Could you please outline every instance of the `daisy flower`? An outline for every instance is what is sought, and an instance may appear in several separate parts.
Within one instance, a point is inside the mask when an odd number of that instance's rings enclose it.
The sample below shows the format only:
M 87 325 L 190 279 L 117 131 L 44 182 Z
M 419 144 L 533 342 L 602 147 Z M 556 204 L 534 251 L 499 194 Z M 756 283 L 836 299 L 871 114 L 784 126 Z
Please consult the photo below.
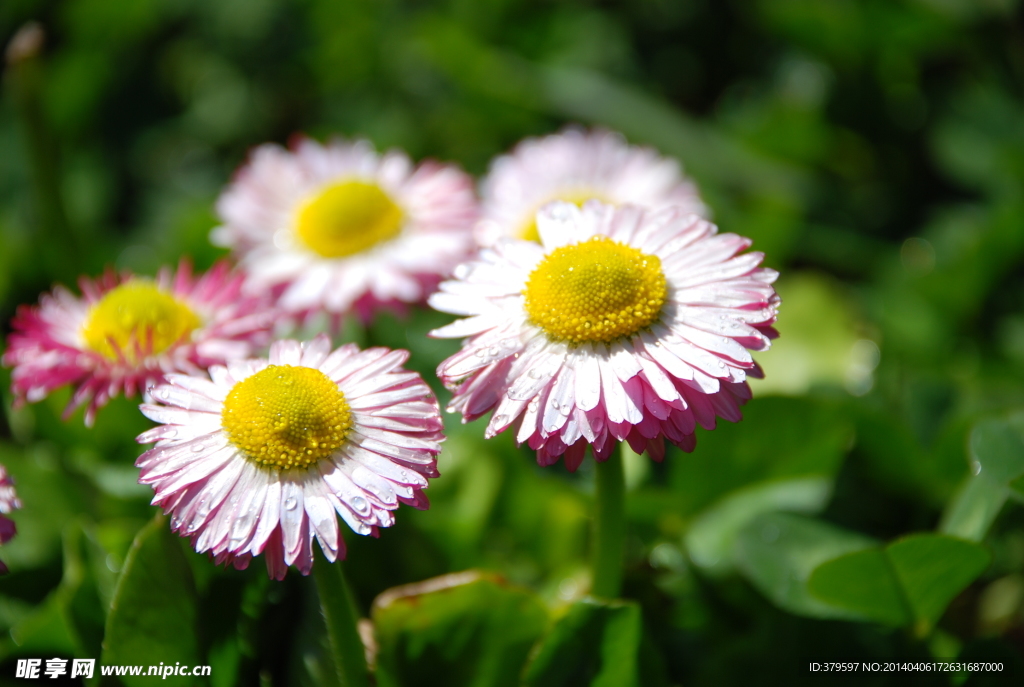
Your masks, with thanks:
M 587 200 L 594 199 L 610 204 L 632 204 L 655 209 L 670 206 L 680 207 L 683 212 L 707 216 L 707 209 L 699 197 L 695 185 L 683 176 L 677 161 L 663 157 L 652 149 L 628 145 L 620 134 L 604 130 L 588 132 L 570 127 L 561 133 L 541 138 L 530 138 L 519 143 L 513 151 L 494 160 L 488 174 L 481 183 L 482 217 L 476 229 L 478 243 L 485 246 L 493 245 L 502 236 L 538 241 L 536 214 L 546 203 L 559 200 L 581 205 Z
M 79 406 L 86 406 L 85 423 L 91 425 L 97 410 L 120 393 L 131 396 L 150 387 L 171 372 L 195 372 L 208 365 L 251 355 L 255 346 L 267 345 L 272 319 L 267 299 L 240 296 L 243 277 L 222 261 L 202 276 L 193 277 L 189 264 L 183 261 L 175 272 L 164 268 L 155 280 L 109 271 L 98 279 L 80 278 L 81 298 L 60 286 L 42 297 L 38 307 L 20 307 L 12 323 L 13 330 L 2 363 L 13 368 L 12 387 L 18 404 L 40 400 L 59 387 L 70 384 L 76 389 L 64 414 L 66 420 Z
M 378 306 L 399 307 L 403 303 L 420 303 L 472 248 L 472 226 L 478 214 L 471 178 L 454 166 L 427 161 L 414 168 L 407 156 L 395 150 L 379 156 L 367 141 L 346 142 L 338 139 L 326 145 L 301 138 L 291 151 L 270 143 L 256 148 L 216 204 L 223 223 L 212 232 L 213 243 L 233 249 L 250 272 L 249 289 L 257 291 L 274 290 L 284 310 L 299 317 L 323 310 L 337 317 L 353 309 L 367 321 Z
M 537 216 L 541 244 L 507 238 L 456 271 L 456 279 L 444 282 L 429 303 L 440 311 L 469 316 L 431 333 L 439 337 L 468 337 L 460 351 L 440 364 L 438 375 L 455 394 L 449 407 L 469 421 L 494 410 L 486 431 L 488 438 L 511 427 L 519 440 L 537 451 L 540 465 L 552 464 L 563 454 L 569 470 L 577 469 L 589 444 L 598 460 L 606 460 L 616 441 L 628 441 L 634 451 L 662 460 L 665 439 L 689 452 L 695 445 L 694 427 L 714 428 L 718 416 L 734 422 L 741 418 L 739 407 L 751 396 L 745 377 L 762 375 L 748 351 L 768 349 L 779 300 L 772 287 L 778 273 L 760 266 L 762 253 L 742 253 L 751 240 L 732 234 L 716 234 L 716 227 L 697 216 L 674 209 L 648 212 L 634 206 L 613 207 L 591 200 L 581 208 L 569 203 L 552 203 Z
M 21 503 L 15 492 L 13 479 L 8 474 L 4 466 L 0 465 L 0 545 L 5 544 L 16 535 L 16 527 L 14 522 L 5 516 L 14 510 L 21 508 Z M 0 560 L 0 574 L 6 574 L 9 568 Z
M 409 352 L 377 348 L 361 351 L 352 343 L 332 351 L 329 338 L 322 334 L 308 343 L 280 340 L 270 347 L 269 359 L 252 359 L 209 368 L 209 375 L 171 375 L 152 394 L 161 404 L 143 404 L 141 412 L 161 425 L 138 436 L 140 443 L 157 443 L 139 458 L 140 482 L 154 486 L 153 503 L 171 515 L 171 529 L 191 539 L 196 551 L 209 553 L 218 564 L 229 563 L 242 570 L 254 555 L 265 554 L 269 576 L 280 581 L 293 563 L 305 575 L 312 569 L 314 536 L 330 561 L 345 557 L 345 546 L 339 532 L 337 514 L 358 534 L 378 536 L 378 528 L 393 525 L 393 512 L 401 502 L 425 510 L 427 478 L 437 476 L 436 461 L 443 435 L 437 400 L 418 374 L 401 368 Z

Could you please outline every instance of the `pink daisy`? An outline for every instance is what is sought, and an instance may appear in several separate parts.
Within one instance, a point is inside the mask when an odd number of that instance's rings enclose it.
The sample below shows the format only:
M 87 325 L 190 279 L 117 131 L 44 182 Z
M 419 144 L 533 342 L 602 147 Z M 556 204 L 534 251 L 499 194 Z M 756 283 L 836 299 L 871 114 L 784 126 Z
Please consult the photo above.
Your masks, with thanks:
M 15 523 L 4 515 L 22 507 L 21 503 L 16 494 L 14 487 L 14 480 L 8 474 L 4 466 L 0 465 L 0 515 L 0 545 L 5 544 L 15 536 L 16 532 Z M 9 568 L 0 560 L 0 574 L 6 574 Z
M 80 278 L 81 298 L 61 286 L 42 296 L 38 307 L 19 307 L 2 364 L 13 368 L 12 387 L 18 404 L 40 400 L 59 387 L 72 384 L 76 389 L 64 415 L 66 420 L 79 406 L 86 405 L 85 423 L 91 425 L 97 410 L 120 393 L 131 396 L 150 387 L 171 372 L 194 373 L 209 365 L 251 355 L 255 347 L 267 345 L 273 317 L 267 299 L 241 296 L 243 277 L 222 261 L 200 277 L 193 277 L 189 264 L 183 261 L 175 272 L 164 268 L 155 280 L 109 271 L 96 280 Z
M 511 154 L 500 156 L 493 161 L 489 173 L 481 183 L 483 217 L 477 226 L 477 238 L 480 245 L 491 246 L 502 236 L 538 240 L 535 214 L 547 203 L 559 200 L 580 204 L 592 198 L 611 205 L 630 204 L 655 209 L 676 205 L 684 212 L 707 216 L 707 210 L 692 182 L 683 176 L 678 162 L 661 156 L 653 149 L 629 145 L 620 134 L 604 130 L 586 131 L 569 127 L 561 133 L 541 138 L 529 138 L 519 143 Z
M 312 569 L 314 536 L 330 561 L 345 557 L 345 546 L 339 532 L 337 514 L 358 534 L 378 536 L 378 528 L 393 525 L 393 512 L 402 502 L 425 510 L 427 478 L 437 476 L 436 457 L 440 450 L 442 424 L 436 398 L 418 374 L 401 368 L 409 352 L 377 348 L 360 351 L 352 343 L 332 351 L 329 337 L 321 335 L 305 345 L 289 339 L 273 343 L 268 359 L 252 359 L 209 368 L 209 376 L 170 375 L 152 394 L 163 405 L 143 404 L 143 414 L 162 425 L 139 435 L 140 443 L 157 443 L 139 458 L 140 482 L 154 486 L 154 503 L 171 515 L 172 530 L 190 538 L 197 552 L 207 552 L 218 562 L 245 568 L 253 556 L 264 553 L 270 577 L 280 580 L 293 563 L 305 575 Z
M 273 290 L 285 311 L 301 317 L 322 310 L 337 316 L 354 309 L 366 320 L 380 305 L 401 309 L 401 303 L 420 303 L 472 248 L 472 226 L 478 215 L 472 180 L 457 167 L 427 161 L 414 168 L 407 156 L 394 150 L 379 156 L 368 142 L 334 140 L 326 146 L 302 137 L 290 151 L 272 143 L 257 147 L 216 204 L 223 224 L 212 232 L 212 241 L 235 251 L 249 271 L 248 289 L 255 291 Z
M 779 299 L 771 285 L 778 273 L 760 266 L 762 253 L 742 253 L 752 242 L 735 234 L 716 234 L 716 227 L 698 216 L 673 209 L 646 212 L 634 206 L 612 207 L 591 200 L 581 208 L 569 203 L 554 203 L 537 215 L 541 244 L 507 238 L 456 271 L 456 279 L 444 282 L 429 303 L 440 311 L 469 316 L 431 333 L 439 337 L 467 337 L 462 350 L 439 365 L 438 375 L 455 394 L 448 408 L 470 421 L 493 410 L 486 432 L 488 437 L 512 427 L 518 439 L 537 451 L 539 464 L 550 465 L 564 454 L 570 471 L 580 466 L 588 444 L 599 461 L 607 458 L 616 441 L 628 441 L 634 451 L 662 460 L 665 439 L 687 451 L 694 449 L 696 426 L 712 429 L 718 416 L 734 422 L 741 418 L 739 407 L 751 396 L 745 377 L 762 375 L 748 351 L 768 349 Z

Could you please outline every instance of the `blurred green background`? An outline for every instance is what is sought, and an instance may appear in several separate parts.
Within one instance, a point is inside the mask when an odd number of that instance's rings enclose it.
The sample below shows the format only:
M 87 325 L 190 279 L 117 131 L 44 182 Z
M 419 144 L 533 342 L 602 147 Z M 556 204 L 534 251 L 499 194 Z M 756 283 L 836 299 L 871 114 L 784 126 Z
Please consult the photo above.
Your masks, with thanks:
M 461 427 L 453 417 L 428 512 L 403 509 L 378 541 L 349 537 L 348 574 L 363 611 L 387 588 L 470 568 L 488 572 L 437 597 L 374 607 L 380 685 L 515 685 L 523 678 L 531 685 L 704 685 L 814 683 L 808 660 L 954 659 L 1003 662 L 1004 673 L 859 674 L 855 684 L 1013 684 L 1024 675 L 1024 170 L 1024 15 L 1017 0 L 289 0 L 2 0 L 0 39 L 5 45 L 29 21 L 39 24 L 7 52 L 0 103 L 0 318 L 5 336 L 17 304 L 36 302 L 41 291 L 111 265 L 148 273 L 185 255 L 204 268 L 221 254 L 208 243 L 214 199 L 252 146 L 297 134 L 366 136 L 378 146 L 459 163 L 475 175 L 523 136 L 550 134 L 569 122 L 608 127 L 681 160 L 724 230 L 750 236 L 781 276 L 780 340 L 761 360 L 767 373 L 740 423 L 700 433 L 694 454 L 671 451 L 663 464 L 627 456 L 629 526 L 626 603 L 596 607 L 578 601 L 586 591 L 592 463 L 570 476 L 561 466 L 541 469 L 506 436 L 484 443 L 480 423 Z M 103 410 L 93 430 L 58 420 L 68 394 L 13 412 L 4 369 L 0 459 L 19 482 L 18 537 L 0 552 L 11 569 L 0 592 L 0 682 L 10 677 L 16 657 L 97 657 L 112 663 L 210 663 L 212 686 L 333 684 L 314 588 L 293 571 L 282 584 L 268 582 L 259 558 L 248 572 L 218 570 L 157 527 L 137 541 L 135 561 L 149 555 L 167 578 L 118 584 L 133 537 L 153 514 L 149 489 L 136 485 L 134 435 L 148 424 L 124 399 Z M 423 336 L 447 317 L 420 311 L 403 320 L 381 315 L 365 332 L 347 332 L 361 342 L 407 348 L 425 377 L 457 344 Z M 106 613 L 118 593 L 121 612 Z

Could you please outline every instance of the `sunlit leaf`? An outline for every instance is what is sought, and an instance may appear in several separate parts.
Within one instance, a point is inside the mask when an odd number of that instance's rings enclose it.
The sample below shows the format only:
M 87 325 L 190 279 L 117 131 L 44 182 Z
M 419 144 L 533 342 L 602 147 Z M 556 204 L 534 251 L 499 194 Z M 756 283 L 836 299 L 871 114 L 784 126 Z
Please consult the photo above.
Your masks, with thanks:
M 812 519 L 795 515 L 777 513 L 768 515 L 751 523 L 739 533 L 736 545 L 736 558 L 738 567 L 759 590 L 779 607 L 796 614 L 824 618 L 848 618 L 859 617 L 855 611 L 831 605 L 812 595 L 806 586 L 813 570 L 822 563 L 848 553 L 869 549 L 876 542 L 863 535 Z
M 755 518 L 774 511 L 814 513 L 824 507 L 831 493 L 832 481 L 824 477 L 809 477 L 763 483 L 734 491 L 701 514 L 692 524 L 684 540 L 692 561 L 709 572 L 724 573 L 733 567 L 733 552 L 739 531 Z
M 534 651 L 524 677 L 525 687 L 570 687 L 574 685 L 590 685 L 594 687 L 653 687 L 667 683 L 658 662 L 644 641 L 644 630 L 640 607 L 632 601 L 606 601 L 588 598 L 572 604 L 555 622 Z
M 541 634 L 547 622 L 547 613 L 539 599 L 527 590 L 512 587 L 493 577 L 472 573 L 463 573 L 391 590 L 378 597 L 372 612 L 379 648 L 377 659 L 377 679 L 380 687 L 409 687 L 438 684 L 439 676 L 443 676 L 443 683 L 450 686 L 495 687 L 518 685 L 520 674 L 530 648 Z
M 927 632 L 942 615 L 950 601 L 987 567 L 990 557 L 984 548 L 974 543 L 942 535 L 920 534 L 900 539 L 884 547 L 855 552 L 826 562 L 813 571 L 808 584 L 811 593 L 819 599 L 884 624 L 899 626 L 914 625 L 921 634 Z
M 191 571 L 178 537 L 171 532 L 165 518 L 158 515 L 139 532 L 128 554 L 116 589 L 107 620 L 101 664 L 110 665 L 173 665 L 177 662 L 191 666 L 203 664 L 199 652 L 197 634 L 197 599 Z M 143 676 L 126 676 L 121 679 L 130 687 L 149 683 L 154 678 Z M 191 677 L 169 676 L 166 684 L 192 685 Z

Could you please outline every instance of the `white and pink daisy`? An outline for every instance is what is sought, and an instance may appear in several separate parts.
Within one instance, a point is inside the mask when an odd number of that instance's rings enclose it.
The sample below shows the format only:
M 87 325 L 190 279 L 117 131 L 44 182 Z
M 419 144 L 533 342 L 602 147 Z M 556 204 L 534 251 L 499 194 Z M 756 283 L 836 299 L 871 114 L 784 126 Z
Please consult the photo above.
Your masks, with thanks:
M 471 178 L 456 167 L 428 161 L 414 167 L 405 154 L 394 150 L 379 156 L 369 142 L 336 140 L 324 145 L 303 137 L 289 150 L 270 143 L 256 148 L 216 204 L 223 223 L 212 234 L 213 243 L 230 248 L 250 271 L 249 290 L 279 293 L 281 309 L 300 318 L 322 310 L 337 317 L 354 309 L 365 321 L 381 306 L 401 309 L 403 303 L 420 303 L 472 248 L 472 230 L 478 211 Z
M 541 244 L 507 238 L 456 271 L 456 279 L 444 282 L 429 303 L 438 310 L 467 317 L 431 333 L 439 337 L 467 337 L 460 352 L 441 363 L 437 374 L 455 394 L 448 408 L 470 421 L 493 410 L 486 432 L 488 438 L 512 427 L 518 439 L 537 451 L 540 465 L 552 464 L 563 454 L 569 471 L 578 468 L 589 444 L 599 462 L 606 459 L 617 441 L 628 441 L 634 451 L 662 460 L 665 439 L 687 451 L 694 449 L 696 427 L 714 428 L 718 416 L 734 422 L 741 418 L 739 407 L 751 396 L 745 377 L 762 375 L 749 352 L 768 349 L 779 302 L 772 285 L 778 273 L 760 266 L 762 253 L 743 253 L 751 240 L 732 234 L 718 234 L 715 226 L 697 216 L 674 209 L 647 212 L 634 206 L 614 207 L 591 201 L 581 208 L 569 203 L 552 203 L 537 216 Z
M 581 205 L 590 198 L 613 205 L 630 204 L 653 209 L 676 205 L 684 212 L 707 216 L 707 210 L 692 182 L 683 176 L 678 162 L 661 156 L 654 149 L 629 145 L 620 134 L 604 130 L 586 131 L 576 128 L 569 128 L 562 132 L 542 138 L 530 138 L 520 142 L 510 154 L 500 156 L 493 161 L 488 174 L 481 182 L 482 218 L 476 227 L 477 239 L 481 245 L 490 246 L 503 236 L 538 241 L 535 216 L 546 203 L 560 200 Z
M 38 307 L 21 306 L 12 322 L 13 330 L 1 362 L 13 368 L 12 385 L 17 404 L 38 401 L 63 385 L 72 385 L 75 391 L 65 411 L 65 420 L 80 406 L 86 406 L 85 423 L 91 425 L 97 410 L 117 395 L 135 396 L 173 372 L 195 373 L 206 366 L 252 355 L 256 348 L 268 344 L 273 318 L 268 299 L 241 295 L 243 276 L 223 261 L 201 276 L 195 277 L 188 263 L 182 262 L 176 271 L 162 269 L 155 280 L 109 271 L 98 279 L 80 278 L 81 298 L 60 285 L 41 297 Z
M 310 342 L 275 341 L 267 359 L 252 359 L 209 368 L 209 376 L 169 375 L 165 384 L 154 389 L 152 396 L 163 404 L 143 404 L 143 414 L 162 425 L 139 435 L 140 443 L 157 443 L 137 460 L 141 483 L 154 486 L 154 503 L 171 515 L 171 529 L 191 539 L 196 551 L 209 553 L 215 561 L 245 568 L 253 556 L 264 553 L 270 577 L 281 580 L 291 564 L 307 575 L 313 563 L 312 540 L 316 538 L 329 561 L 345 557 L 345 544 L 339 532 L 338 515 L 358 534 L 378 536 L 378 528 L 393 525 L 393 512 L 401 502 L 425 510 L 427 478 L 437 476 L 436 459 L 443 437 L 437 400 L 418 374 L 402 368 L 409 352 L 377 348 L 361 351 L 352 343 L 332 351 L 329 338 L 322 334 Z
M 18 498 L 14 486 L 14 481 L 7 472 L 4 466 L 0 464 L 0 545 L 5 544 L 16 535 L 16 527 L 14 522 L 5 515 L 20 508 L 22 504 Z M 9 568 L 0 560 L 0 574 L 6 574 Z

